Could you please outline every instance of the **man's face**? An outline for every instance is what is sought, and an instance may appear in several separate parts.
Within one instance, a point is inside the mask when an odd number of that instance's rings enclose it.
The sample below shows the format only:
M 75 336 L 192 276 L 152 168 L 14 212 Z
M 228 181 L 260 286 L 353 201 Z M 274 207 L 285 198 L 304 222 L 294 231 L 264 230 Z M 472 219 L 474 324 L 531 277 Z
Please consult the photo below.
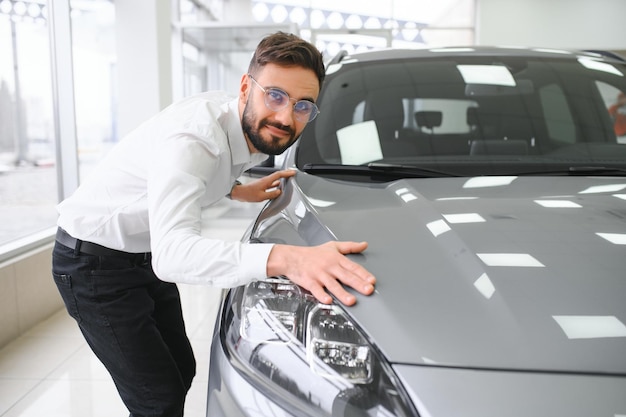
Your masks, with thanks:
M 242 116 L 242 129 L 252 151 L 272 155 L 279 155 L 292 145 L 306 127 L 306 123 L 296 120 L 293 109 L 294 102 L 290 100 L 289 105 L 278 111 L 270 110 L 265 104 L 265 95 L 260 86 L 266 89 L 273 87 L 281 89 L 294 99 L 316 101 L 319 93 L 319 82 L 313 71 L 299 67 L 282 67 L 272 64 L 268 64 L 257 74 L 253 76 L 258 83 L 258 85 L 248 76 L 243 76 L 240 94 L 240 101 L 243 105 Z

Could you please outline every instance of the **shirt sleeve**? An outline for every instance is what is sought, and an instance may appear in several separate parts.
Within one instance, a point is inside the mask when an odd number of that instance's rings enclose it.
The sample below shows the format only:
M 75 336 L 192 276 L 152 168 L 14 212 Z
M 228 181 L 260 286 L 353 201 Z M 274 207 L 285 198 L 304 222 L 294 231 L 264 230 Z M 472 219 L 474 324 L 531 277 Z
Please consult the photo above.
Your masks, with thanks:
M 222 164 L 230 164 L 230 155 L 222 156 L 218 147 L 187 134 L 170 138 L 156 148 L 154 167 L 148 175 L 148 204 L 151 239 L 152 263 L 156 275 L 164 281 L 194 284 L 205 284 L 226 288 L 242 285 L 256 279 L 266 278 L 267 259 L 272 248 L 272 244 L 251 244 L 218 240 L 202 236 L 202 207 L 207 198 L 217 200 L 225 195 L 231 186 L 230 169 L 226 169 Z

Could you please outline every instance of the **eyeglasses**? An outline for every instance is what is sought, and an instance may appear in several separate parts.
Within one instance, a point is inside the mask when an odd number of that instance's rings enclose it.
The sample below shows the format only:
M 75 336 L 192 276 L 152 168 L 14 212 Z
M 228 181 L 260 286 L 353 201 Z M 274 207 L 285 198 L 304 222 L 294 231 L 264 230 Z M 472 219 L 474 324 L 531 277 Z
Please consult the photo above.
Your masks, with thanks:
M 262 87 L 249 73 L 248 75 L 250 78 L 264 93 L 264 101 L 267 108 L 275 112 L 277 112 L 287 107 L 290 101 L 294 101 L 293 109 L 296 120 L 306 123 L 313 121 L 320 112 L 315 103 L 307 100 L 298 100 L 289 97 L 289 95 L 284 91 L 276 87 L 266 88 Z

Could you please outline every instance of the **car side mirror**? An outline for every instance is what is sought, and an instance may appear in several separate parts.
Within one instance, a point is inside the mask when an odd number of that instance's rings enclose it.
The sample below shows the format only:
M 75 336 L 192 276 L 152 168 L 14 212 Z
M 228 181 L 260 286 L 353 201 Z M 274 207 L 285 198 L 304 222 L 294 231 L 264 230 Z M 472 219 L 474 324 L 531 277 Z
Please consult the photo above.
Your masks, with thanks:
M 245 171 L 245 175 L 257 178 L 266 176 L 281 169 L 280 166 L 277 162 L 275 156 L 271 155 L 265 160 L 259 164 Z

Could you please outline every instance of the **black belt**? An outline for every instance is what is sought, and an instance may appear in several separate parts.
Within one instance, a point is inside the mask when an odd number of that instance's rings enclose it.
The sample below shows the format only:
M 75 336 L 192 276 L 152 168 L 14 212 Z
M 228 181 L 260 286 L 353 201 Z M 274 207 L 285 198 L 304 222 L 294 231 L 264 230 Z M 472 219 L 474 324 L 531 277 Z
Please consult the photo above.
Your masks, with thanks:
M 151 252 L 141 253 L 131 253 L 108 248 L 97 244 L 77 239 L 68 234 L 65 230 L 59 227 L 56 234 L 56 241 L 61 244 L 76 251 L 78 253 L 80 253 L 97 256 L 107 256 L 120 257 L 132 260 L 142 260 L 146 261 L 150 260 Z

